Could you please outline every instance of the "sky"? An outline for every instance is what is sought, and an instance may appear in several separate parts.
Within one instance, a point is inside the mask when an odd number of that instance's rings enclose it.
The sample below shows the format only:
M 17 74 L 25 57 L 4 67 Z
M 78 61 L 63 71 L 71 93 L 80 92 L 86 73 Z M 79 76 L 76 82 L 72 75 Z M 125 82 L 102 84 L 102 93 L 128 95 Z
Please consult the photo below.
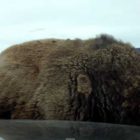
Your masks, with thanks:
M 124 41 L 125 42 L 129 42 L 136 47 L 140 47 L 140 17 L 139 19 L 140 11 L 140 0 L 0 0 L 0 52 L 12 45 L 21 43 L 26 41 L 39 39 L 52 38 L 68 38 L 72 39 L 76 38 L 80 38 L 84 39 L 96 37 L 97 35 L 104 34 L 108 34 L 112 35 L 116 38 Z

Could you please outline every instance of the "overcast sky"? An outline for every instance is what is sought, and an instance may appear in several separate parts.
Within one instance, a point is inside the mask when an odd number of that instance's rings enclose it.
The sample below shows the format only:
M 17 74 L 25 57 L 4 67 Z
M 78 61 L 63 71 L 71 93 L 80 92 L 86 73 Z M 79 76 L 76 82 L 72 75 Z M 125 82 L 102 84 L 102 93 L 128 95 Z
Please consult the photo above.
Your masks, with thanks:
M 140 47 L 140 17 L 139 19 L 140 11 L 140 0 L 0 0 L 0 51 L 1 51 L 10 46 L 16 44 L 24 42 L 29 40 L 49 38 L 82 38 L 84 39 L 94 37 L 99 34 L 104 33 L 110 34 L 119 39 L 123 40 L 127 42 L 131 42 L 135 47 Z

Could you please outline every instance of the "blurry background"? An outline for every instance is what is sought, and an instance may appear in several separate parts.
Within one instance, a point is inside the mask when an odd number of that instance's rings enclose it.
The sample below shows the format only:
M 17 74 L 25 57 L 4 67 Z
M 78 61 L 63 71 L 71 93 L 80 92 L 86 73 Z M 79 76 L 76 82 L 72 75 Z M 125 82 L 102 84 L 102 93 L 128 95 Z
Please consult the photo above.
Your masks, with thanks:
M 36 39 L 53 38 L 80 38 L 85 39 L 94 37 L 102 33 L 110 34 L 117 38 L 122 40 L 126 42 L 129 42 L 136 47 L 140 47 L 140 20 L 139 16 L 140 12 L 140 0 L 0 0 L 0 52 L 5 49 L 11 45 L 17 44 L 22 42 Z

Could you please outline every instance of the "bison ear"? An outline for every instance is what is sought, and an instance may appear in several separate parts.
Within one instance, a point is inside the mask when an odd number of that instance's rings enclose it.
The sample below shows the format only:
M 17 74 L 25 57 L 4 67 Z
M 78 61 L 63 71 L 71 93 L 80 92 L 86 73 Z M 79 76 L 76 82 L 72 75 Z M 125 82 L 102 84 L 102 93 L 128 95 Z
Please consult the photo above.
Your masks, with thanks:
M 92 89 L 90 80 L 88 76 L 84 74 L 80 74 L 77 78 L 77 89 L 78 93 L 80 93 L 86 95 L 90 95 L 92 91 Z

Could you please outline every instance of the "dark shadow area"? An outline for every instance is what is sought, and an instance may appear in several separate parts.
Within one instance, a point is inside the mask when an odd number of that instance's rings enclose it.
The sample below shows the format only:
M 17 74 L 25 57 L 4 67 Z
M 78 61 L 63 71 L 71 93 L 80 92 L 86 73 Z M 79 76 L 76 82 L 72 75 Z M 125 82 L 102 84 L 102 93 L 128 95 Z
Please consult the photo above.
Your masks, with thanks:
M 0 119 L 11 119 L 11 111 L 4 111 L 4 112 L 0 114 Z

